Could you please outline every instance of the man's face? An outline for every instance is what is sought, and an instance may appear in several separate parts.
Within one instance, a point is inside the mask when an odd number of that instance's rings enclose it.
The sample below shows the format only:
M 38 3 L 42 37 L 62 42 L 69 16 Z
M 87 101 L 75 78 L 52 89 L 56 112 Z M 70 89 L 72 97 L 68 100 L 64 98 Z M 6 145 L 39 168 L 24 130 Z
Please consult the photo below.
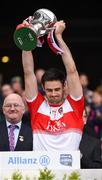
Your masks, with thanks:
M 49 81 L 45 82 L 44 88 L 46 95 L 46 97 L 49 103 L 52 104 L 61 104 L 63 102 L 64 94 L 64 87 L 60 81 Z
M 11 123 L 15 123 L 13 124 L 20 122 L 20 121 L 22 118 L 23 114 L 25 110 L 23 102 L 20 96 L 14 94 L 12 95 L 12 94 L 10 95 L 5 99 L 3 107 L 3 112 L 5 116 L 5 118 Z

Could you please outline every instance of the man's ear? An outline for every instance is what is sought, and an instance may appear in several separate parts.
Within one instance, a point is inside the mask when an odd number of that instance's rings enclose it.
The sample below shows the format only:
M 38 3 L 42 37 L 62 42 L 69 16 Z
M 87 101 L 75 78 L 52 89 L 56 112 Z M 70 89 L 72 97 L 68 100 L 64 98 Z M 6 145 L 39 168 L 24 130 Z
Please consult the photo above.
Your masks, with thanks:
M 67 81 L 64 82 L 64 87 L 66 87 Z
M 3 113 L 5 116 L 5 111 L 3 107 L 2 108 Z
M 23 114 L 25 113 L 26 109 L 25 104 L 22 110 Z
M 69 94 L 69 90 L 67 81 L 65 81 L 64 86 L 65 97 Z

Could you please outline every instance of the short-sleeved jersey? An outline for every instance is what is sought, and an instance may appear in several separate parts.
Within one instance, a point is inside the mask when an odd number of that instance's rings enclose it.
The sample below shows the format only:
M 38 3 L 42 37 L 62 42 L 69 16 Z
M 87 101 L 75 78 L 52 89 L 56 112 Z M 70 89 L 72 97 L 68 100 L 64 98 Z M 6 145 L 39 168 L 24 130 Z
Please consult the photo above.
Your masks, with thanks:
M 33 149 L 36 150 L 49 150 L 47 151 L 57 150 L 61 151 L 66 150 L 78 150 L 82 134 L 83 124 L 83 118 L 82 120 L 84 105 L 84 100 L 83 96 L 80 100 L 75 100 L 69 96 L 64 100 L 63 104 L 59 106 L 57 105 L 50 106 L 47 101 L 41 94 L 37 94 L 39 95 L 35 99 L 31 101 L 27 101 L 31 117 L 31 122 L 33 133 Z

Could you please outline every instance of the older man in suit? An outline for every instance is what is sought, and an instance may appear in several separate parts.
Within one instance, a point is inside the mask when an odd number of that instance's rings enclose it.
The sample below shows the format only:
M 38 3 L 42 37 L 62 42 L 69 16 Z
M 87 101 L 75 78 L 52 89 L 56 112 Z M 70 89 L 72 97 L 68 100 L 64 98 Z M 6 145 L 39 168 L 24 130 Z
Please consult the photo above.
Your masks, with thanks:
M 33 146 L 33 140 L 32 131 L 31 127 L 30 122 L 27 116 L 24 115 L 25 111 L 25 107 L 22 98 L 18 94 L 14 93 L 13 93 L 9 95 L 5 98 L 3 105 L 4 120 L 0 123 L 0 151 L 31 151 Z

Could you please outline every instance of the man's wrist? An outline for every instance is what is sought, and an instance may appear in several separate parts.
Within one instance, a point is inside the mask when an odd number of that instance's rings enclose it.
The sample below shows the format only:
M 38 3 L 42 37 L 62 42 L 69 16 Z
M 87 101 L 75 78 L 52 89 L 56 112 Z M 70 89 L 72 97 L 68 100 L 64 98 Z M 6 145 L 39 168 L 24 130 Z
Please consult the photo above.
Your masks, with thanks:
M 57 40 L 62 39 L 62 34 L 56 34 L 55 32 L 55 36 Z

